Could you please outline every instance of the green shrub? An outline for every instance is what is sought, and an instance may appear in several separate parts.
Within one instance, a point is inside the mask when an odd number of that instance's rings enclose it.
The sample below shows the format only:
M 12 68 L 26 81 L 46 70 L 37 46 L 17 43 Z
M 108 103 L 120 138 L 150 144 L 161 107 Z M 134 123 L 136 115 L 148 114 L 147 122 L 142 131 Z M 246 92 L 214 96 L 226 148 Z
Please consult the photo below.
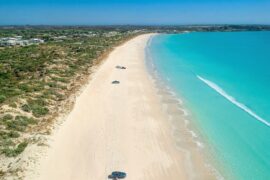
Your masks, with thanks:
M 40 117 L 45 115 L 48 114 L 49 110 L 48 108 L 42 106 L 35 104 L 37 105 L 34 105 L 31 107 L 33 115 L 36 117 Z
M 37 121 L 32 118 L 29 118 L 25 116 L 16 116 L 15 120 L 9 121 L 8 120 L 5 124 L 7 129 L 10 130 L 20 131 L 24 131 L 28 125 L 33 124 L 37 123 L 35 122 Z
M 46 107 L 47 103 L 41 98 L 36 100 L 31 100 L 27 103 L 29 104 L 24 104 L 21 108 L 23 111 L 28 112 L 32 112 L 35 117 L 40 117 L 46 115 L 49 111 L 50 110 Z M 45 96 L 43 97 L 50 97 L 47 95 Z
M 68 83 L 69 82 L 68 79 L 60 77 L 53 77 L 52 80 L 57 81 L 64 83 Z
M 30 106 L 27 104 L 25 104 L 21 106 L 21 109 L 26 112 L 30 112 L 31 110 Z
M 0 145 L 3 147 L 8 147 L 16 145 L 15 144 L 11 139 L 5 138 L 7 139 L 4 139 L 0 141 Z
M 11 131 L 7 133 L 7 136 L 10 138 L 17 138 L 21 135 L 17 132 L 15 131 Z
M 7 114 L 3 116 L 2 119 L 3 121 L 12 120 L 13 118 L 13 116 L 9 114 Z
M 0 139 L 16 138 L 18 138 L 20 135 L 18 132 L 14 131 L 7 132 L 5 131 L 0 131 Z
M 38 84 L 34 85 L 31 87 L 33 91 L 38 92 L 36 91 L 40 91 L 44 89 L 44 85 L 42 84 Z
M 18 146 L 14 148 L 10 148 L 8 147 L 3 149 L 2 152 L 5 156 L 10 157 L 15 157 L 22 153 L 24 151 L 28 144 L 25 140 L 24 142 L 23 142 L 19 144 L 18 145 Z
M 20 131 L 24 131 L 25 130 L 25 126 L 22 126 L 20 122 L 14 121 L 8 121 L 4 124 L 6 125 L 6 129 L 11 130 Z
M 0 170 L 0 177 L 3 177 L 5 174 L 6 173 L 2 170 Z
M 57 87 L 57 83 L 55 82 L 49 82 L 46 84 L 50 87 L 52 87 L 56 88 Z
M 9 106 L 13 108 L 17 108 L 17 104 L 14 102 L 10 103 Z
M 33 100 L 29 101 L 29 105 L 32 112 L 35 117 L 40 117 L 45 115 L 48 114 L 49 110 L 46 106 L 47 105 L 46 101 L 40 98 L 41 99 Z
M 62 94 L 55 92 L 54 91 L 54 95 L 57 101 L 61 101 L 65 99 L 65 96 Z
M 23 152 L 27 146 L 29 144 L 25 141 L 21 143 L 20 143 L 15 150 L 16 154 L 19 154 Z
M 67 88 L 67 86 L 60 86 L 59 84 L 59 88 L 63 90 L 66 90 Z
M 6 96 L 4 95 L 0 95 L 0 104 L 4 102 L 6 100 Z
M 25 92 L 31 92 L 31 88 L 26 84 L 21 84 L 17 87 L 19 87 L 19 89 L 23 90 Z
M 36 120 L 32 118 L 29 118 L 25 116 L 16 116 L 15 119 L 15 121 L 24 122 L 22 123 L 27 125 L 30 124 L 35 124 L 36 122 Z

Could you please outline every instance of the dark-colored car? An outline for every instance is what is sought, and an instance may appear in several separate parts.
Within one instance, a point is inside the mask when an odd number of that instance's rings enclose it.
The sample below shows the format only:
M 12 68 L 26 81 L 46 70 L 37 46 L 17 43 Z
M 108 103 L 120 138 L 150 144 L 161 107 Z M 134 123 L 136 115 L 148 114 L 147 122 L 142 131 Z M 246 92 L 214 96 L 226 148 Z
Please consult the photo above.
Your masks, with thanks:
M 112 173 L 112 174 L 107 177 L 110 179 L 124 179 L 126 177 L 126 173 L 125 172 L 115 171 L 113 172 Z
M 112 81 L 112 84 L 120 84 L 120 81 L 114 80 L 116 81 Z
M 126 69 L 126 67 L 122 66 L 116 66 L 117 69 Z

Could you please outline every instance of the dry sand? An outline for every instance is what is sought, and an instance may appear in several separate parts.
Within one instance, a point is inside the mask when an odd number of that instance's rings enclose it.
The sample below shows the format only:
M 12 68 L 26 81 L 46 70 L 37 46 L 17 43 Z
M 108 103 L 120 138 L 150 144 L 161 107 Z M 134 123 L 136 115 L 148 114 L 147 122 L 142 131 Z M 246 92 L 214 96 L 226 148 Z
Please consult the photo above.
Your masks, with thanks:
M 184 139 L 185 145 L 191 148 L 190 152 L 186 147 L 177 146 L 168 118 L 168 114 L 164 111 L 158 92 L 146 69 L 145 62 L 145 49 L 148 39 L 153 35 L 149 34 L 139 36 L 116 48 L 98 69 L 82 93 L 76 100 L 74 108 L 53 138 L 54 140 L 47 154 L 42 161 L 39 175 L 39 179 L 46 180 L 105 180 L 112 171 L 118 170 L 127 172 L 127 180 L 162 180 L 166 179 L 170 180 L 191 179 L 212 179 L 213 177 L 205 167 L 199 153 L 189 139 Z M 126 66 L 127 70 L 115 69 L 116 65 Z M 120 84 L 110 84 L 115 80 L 120 81 Z M 178 123 L 182 124 L 184 119 L 178 119 Z M 184 133 L 179 132 L 179 136 Z

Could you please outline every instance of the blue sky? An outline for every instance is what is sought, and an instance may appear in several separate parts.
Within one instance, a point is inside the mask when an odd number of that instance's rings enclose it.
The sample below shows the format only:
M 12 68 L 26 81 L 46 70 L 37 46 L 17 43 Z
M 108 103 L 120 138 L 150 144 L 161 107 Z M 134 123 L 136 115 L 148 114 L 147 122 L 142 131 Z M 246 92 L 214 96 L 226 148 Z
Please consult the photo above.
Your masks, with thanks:
M 3 25 L 23 24 L 44 25 L 90 25 L 123 24 L 209 24 L 265 24 L 270 24 L 270 0 L 102 0 L 18 0 L 0 0 L 0 24 Z

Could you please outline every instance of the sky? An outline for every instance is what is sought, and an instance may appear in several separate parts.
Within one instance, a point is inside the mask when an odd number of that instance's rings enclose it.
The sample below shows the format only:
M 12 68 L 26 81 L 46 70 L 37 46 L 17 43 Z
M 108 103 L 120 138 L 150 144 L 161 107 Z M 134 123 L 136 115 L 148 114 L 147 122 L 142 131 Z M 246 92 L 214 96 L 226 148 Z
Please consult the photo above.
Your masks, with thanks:
M 0 0 L 0 25 L 124 25 L 128 24 L 133 25 L 174 25 L 197 24 L 270 24 L 270 0 Z

